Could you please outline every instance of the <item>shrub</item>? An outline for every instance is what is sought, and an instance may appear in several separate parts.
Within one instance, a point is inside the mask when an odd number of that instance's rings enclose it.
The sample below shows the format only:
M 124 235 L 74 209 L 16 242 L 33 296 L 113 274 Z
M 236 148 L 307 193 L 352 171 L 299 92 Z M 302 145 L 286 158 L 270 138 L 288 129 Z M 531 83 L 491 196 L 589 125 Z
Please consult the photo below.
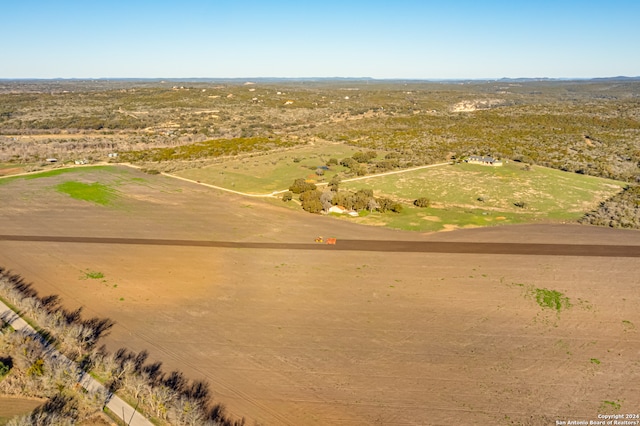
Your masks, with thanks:
M 328 188 L 332 191 L 336 192 L 339 190 L 339 186 L 341 182 L 341 180 L 339 176 L 338 175 L 334 175 L 331 179 L 328 185 Z
M 352 209 L 354 205 L 355 198 L 353 193 L 349 191 L 338 191 L 332 199 L 332 204 L 341 206 L 347 209 Z
M 284 193 L 283 193 L 282 197 L 282 201 L 287 202 L 292 200 L 293 196 L 293 195 L 292 191 L 288 191 Z
M 0 378 L 1 378 L 7 374 L 10 370 L 12 366 L 12 362 L 11 358 L 0 358 Z
M 368 163 L 372 161 L 373 159 L 377 157 L 377 153 L 375 151 L 371 151 L 365 152 L 357 151 L 359 152 L 354 153 L 352 157 L 355 160 L 360 163 Z
M 414 200 L 413 204 L 418 207 L 424 208 L 429 207 L 431 202 L 430 201 L 428 198 L 424 197 L 417 198 L 419 199 Z
M 348 168 L 352 168 L 358 165 L 358 163 L 355 159 L 348 157 L 349 158 L 344 158 L 344 159 L 340 161 L 340 165 L 341 165 Z
M 300 196 L 300 200 L 302 204 L 302 208 L 306 211 L 312 213 L 320 213 L 323 208 L 321 200 L 321 192 L 314 189 L 303 192 Z
M 402 210 L 402 205 L 399 203 L 390 199 L 382 197 L 376 200 L 378 204 L 378 210 L 383 213 L 390 211 L 397 213 L 400 213 Z
M 289 188 L 289 192 L 290 191 L 295 194 L 300 194 L 307 191 L 314 190 L 316 189 L 316 185 L 312 183 L 308 182 L 303 178 L 297 178 Z

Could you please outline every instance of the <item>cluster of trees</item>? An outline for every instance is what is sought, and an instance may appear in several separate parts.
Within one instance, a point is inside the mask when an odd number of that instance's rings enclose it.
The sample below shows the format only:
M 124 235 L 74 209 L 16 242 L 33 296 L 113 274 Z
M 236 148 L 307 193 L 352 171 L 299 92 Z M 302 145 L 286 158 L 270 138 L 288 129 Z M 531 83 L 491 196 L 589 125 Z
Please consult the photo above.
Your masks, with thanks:
M 616 228 L 627 228 L 640 229 L 640 186 L 634 185 L 626 188 L 621 192 L 609 199 L 601 203 L 598 208 L 584 215 L 579 222 L 585 224 L 604 226 Z
M 340 181 L 339 177 L 334 176 L 327 186 L 324 191 L 319 190 L 315 184 L 308 182 L 301 178 L 295 180 L 287 192 L 283 194 L 282 201 L 290 201 L 294 194 L 299 194 L 299 199 L 304 210 L 311 213 L 316 213 L 327 212 L 333 206 L 341 206 L 348 210 L 360 211 L 369 210 L 367 211 L 392 212 L 398 213 L 402 211 L 403 207 L 400 202 L 384 197 L 374 197 L 373 190 L 369 189 L 360 189 L 356 191 L 340 190 L 339 187 Z M 421 207 L 427 207 L 431 204 L 427 198 L 422 197 L 414 201 L 414 205 Z
M 349 169 L 349 174 L 360 176 L 375 173 L 380 173 L 406 166 L 408 164 L 404 161 L 401 161 L 401 155 L 396 152 L 387 153 L 383 159 L 377 159 L 377 151 L 369 150 L 367 151 L 358 151 L 351 156 L 340 160 L 339 164 Z
M 202 381 L 189 381 L 180 371 L 163 372 L 161 362 L 148 362 L 149 355 L 146 351 L 135 353 L 122 349 L 110 354 L 103 346 L 97 347 L 98 340 L 107 333 L 114 323 L 108 319 L 82 319 L 80 309 L 69 311 L 61 307 L 58 296 L 40 297 L 34 289 L 20 277 L 0 267 L 0 292 L 3 298 L 39 325 L 38 334 L 22 331 L 18 332 L 7 326 L 9 318 L 0 318 L 0 393 L 47 398 L 48 402 L 29 414 L 13 420 L 11 425 L 16 426 L 39 424 L 46 425 L 73 424 L 99 414 L 112 394 L 117 391 L 125 397 L 139 402 L 139 409 L 149 417 L 154 417 L 169 424 L 182 425 L 212 425 L 239 426 L 244 424 L 244 419 L 235 420 L 227 416 L 222 405 L 213 403 L 208 384 Z M 80 392 L 78 381 L 83 371 L 91 371 L 104 380 L 107 391 L 95 393 Z M 51 356 L 51 346 L 68 356 Z
M 310 191 L 316 190 L 317 186 L 313 182 L 309 182 L 303 178 L 295 179 L 291 186 L 289 187 L 289 191 L 294 194 L 300 194 L 305 192 Z

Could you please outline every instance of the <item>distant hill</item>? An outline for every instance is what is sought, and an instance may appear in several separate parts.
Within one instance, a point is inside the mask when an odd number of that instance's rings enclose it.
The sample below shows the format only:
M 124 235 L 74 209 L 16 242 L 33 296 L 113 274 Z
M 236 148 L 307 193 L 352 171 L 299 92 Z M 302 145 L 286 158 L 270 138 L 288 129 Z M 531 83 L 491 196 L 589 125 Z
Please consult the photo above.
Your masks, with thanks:
M 534 78 L 502 78 L 496 81 L 505 82 L 514 82 L 518 83 L 533 82 L 543 82 L 558 81 L 562 82 L 573 81 L 594 82 L 613 81 L 640 81 L 640 76 L 633 77 L 623 76 L 616 76 L 614 77 L 584 78 L 550 78 L 546 77 Z
M 192 78 L 188 77 L 182 78 L 56 78 L 48 79 L 26 78 L 22 79 L 18 78 L 8 79 L 0 78 L 0 82 L 37 83 L 51 82 L 56 83 L 102 82 L 137 83 L 158 83 L 162 82 L 181 83 L 210 83 L 214 84 L 227 83 L 244 83 L 249 82 L 260 83 L 313 82 L 392 82 L 396 83 L 421 82 L 510 82 L 515 83 L 538 82 L 551 82 L 556 81 L 560 82 L 575 81 L 591 82 L 616 81 L 640 81 L 640 76 L 615 76 L 611 77 L 585 78 L 568 78 L 532 77 L 513 78 L 505 77 L 497 79 L 486 78 L 470 79 L 449 79 L 445 78 L 437 79 L 386 78 L 380 79 L 369 77 L 301 77 L 297 78 L 287 77 L 260 77 L 208 78 Z

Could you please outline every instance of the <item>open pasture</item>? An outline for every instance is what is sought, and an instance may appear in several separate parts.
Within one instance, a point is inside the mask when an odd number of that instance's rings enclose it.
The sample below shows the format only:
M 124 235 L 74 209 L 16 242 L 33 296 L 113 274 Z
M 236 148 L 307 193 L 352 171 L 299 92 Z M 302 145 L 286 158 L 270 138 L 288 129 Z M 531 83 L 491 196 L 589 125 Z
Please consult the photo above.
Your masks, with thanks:
M 318 168 L 326 165 L 332 157 L 339 162 L 343 158 L 352 156 L 359 149 L 340 143 L 320 143 L 316 145 L 299 147 L 265 154 L 247 155 L 202 168 L 181 170 L 175 173 L 176 175 L 214 185 L 248 193 L 263 194 L 288 188 L 295 179 L 304 178 L 319 182 L 328 181 L 337 173 L 343 172 L 348 169 L 340 165 L 331 165 L 321 177 L 315 173 Z
M 117 323 L 106 342 L 109 348 L 148 349 L 153 359 L 163 361 L 166 369 L 180 369 L 191 377 L 209 380 L 216 400 L 225 403 L 229 413 L 263 424 L 317 425 L 332 424 L 553 424 L 556 419 L 596 420 L 599 413 L 632 412 L 639 406 L 637 347 L 640 343 L 640 259 L 632 257 L 616 258 L 566 256 L 411 253 L 139 245 L 0 241 L 0 264 L 29 279 L 42 294 L 59 294 L 69 308 L 83 306 L 86 314 L 113 318 Z M 0 235 L 78 236 L 254 242 L 312 242 L 316 235 L 332 235 L 342 239 L 484 242 L 513 242 L 640 245 L 638 232 L 580 226 L 544 225 L 511 226 L 426 235 L 365 226 L 287 209 L 162 176 L 149 176 L 130 169 L 87 169 L 35 179 L 16 178 L 0 186 Z M 67 181 L 103 184 L 118 196 L 108 205 L 74 197 L 56 188 Z M 545 302 L 548 295 L 563 302 L 560 310 Z
M 374 223 L 400 229 L 430 231 L 457 228 L 546 221 L 574 221 L 606 199 L 619 192 L 625 184 L 617 181 L 572 173 L 536 166 L 531 167 L 523 164 L 510 162 L 501 167 L 492 167 L 465 163 L 431 168 L 343 183 L 341 187 L 352 190 L 372 189 L 375 195 L 389 197 L 403 202 L 408 206 L 418 197 L 427 197 L 432 203 L 430 208 L 405 208 L 400 214 L 392 215 L 373 214 L 356 220 L 363 223 Z
M 363 213 L 360 218 L 347 220 L 369 225 L 379 225 L 397 229 L 417 231 L 434 231 L 509 224 L 556 221 L 575 221 L 602 202 L 617 193 L 625 186 L 624 182 L 573 173 L 515 162 L 507 162 L 503 167 L 492 167 L 462 163 L 378 176 L 352 181 L 345 179 L 340 188 L 351 190 L 372 189 L 377 197 L 388 197 L 403 203 L 404 210 L 398 214 Z M 317 182 L 329 181 L 333 176 L 346 170 L 342 165 L 332 165 L 319 177 L 314 172 L 331 158 L 341 159 L 353 155 L 354 149 L 346 145 L 322 143 L 316 146 L 308 146 L 263 155 L 247 156 L 199 169 L 189 169 L 176 172 L 178 176 L 246 193 L 264 194 L 287 189 L 294 179 L 302 177 Z M 413 208 L 412 201 L 423 196 L 431 200 L 430 208 Z

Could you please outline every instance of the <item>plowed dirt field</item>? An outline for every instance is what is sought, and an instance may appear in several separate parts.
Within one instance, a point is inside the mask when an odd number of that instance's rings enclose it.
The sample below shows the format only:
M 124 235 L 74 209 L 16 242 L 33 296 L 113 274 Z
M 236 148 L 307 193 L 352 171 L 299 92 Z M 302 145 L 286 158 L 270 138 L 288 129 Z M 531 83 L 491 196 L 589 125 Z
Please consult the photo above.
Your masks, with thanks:
M 83 306 L 86 314 L 113 318 L 117 323 L 106 342 L 110 348 L 146 349 L 168 369 L 180 369 L 191 377 L 209 380 L 216 399 L 226 405 L 229 413 L 266 425 L 387 424 L 555 424 L 556 420 L 593 420 L 619 403 L 622 414 L 640 411 L 640 234 L 636 232 L 569 225 L 548 224 L 477 229 L 425 235 L 365 227 L 326 217 L 290 211 L 259 200 L 251 200 L 168 178 L 125 171 L 91 171 L 0 184 L 0 264 L 32 282 L 42 295 L 59 294 L 69 308 Z M 116 198 L 110 205 L 93 204 L 56 191 L 55 186 L 68 180 L 103 183 L 114 187 Z M 559 311 L 541 306 L 539 291 L 558 291 L 571 302 Z M 338 238 L 335 247 L 312 243 L 317 235 Z

